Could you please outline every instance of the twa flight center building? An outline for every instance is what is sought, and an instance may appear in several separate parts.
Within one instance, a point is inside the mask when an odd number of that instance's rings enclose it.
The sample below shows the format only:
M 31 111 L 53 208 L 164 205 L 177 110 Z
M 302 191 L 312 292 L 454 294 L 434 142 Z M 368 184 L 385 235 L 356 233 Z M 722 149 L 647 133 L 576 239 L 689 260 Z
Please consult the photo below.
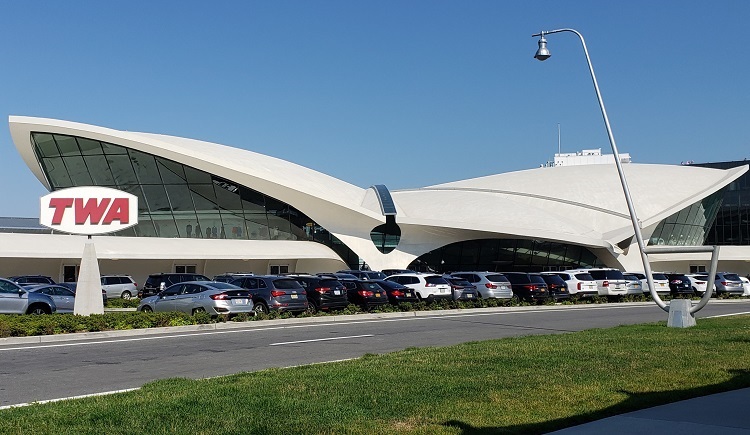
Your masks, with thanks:
M 138 224 L 107 236 L 93 236 L 102 274 L 130 274 L 141 284 L 149 273 L 194 271 L 209 276 L 230 272 L 278 273 L 325 272 L 366 266 L 373 270 L 404 268 L 439 272 L 465 270 L 536 271 L 605 266 L 632 271 L 643 270 L 620 181 L 613 164 L 544 167 L 417 188 L 389 191 L 386 180 L 365 189 L 291 162 L 224 145 L 171 136 L 124 131 L 59 120 L 11 116 L 9 121 L 12 138 L 27 166 L 49 191 L 78 186 L 114 187 L 138 197 Z M 647 244 L 703 245 L 719 209 L 725 189 L 748 170 L 747 165 L 727 169 L 630 163 L 623 166 Z M 0 275 L 45 274 L 60 280 L 74 280 L 86 237 L 44 231 L 1 231 Z M 706 254 L 652 255 L 652 269 L 688 272 L 690 268 L 709 265 Z M 720 268 L 742 273 L 750 272 L 748 247 L 722 247 Z

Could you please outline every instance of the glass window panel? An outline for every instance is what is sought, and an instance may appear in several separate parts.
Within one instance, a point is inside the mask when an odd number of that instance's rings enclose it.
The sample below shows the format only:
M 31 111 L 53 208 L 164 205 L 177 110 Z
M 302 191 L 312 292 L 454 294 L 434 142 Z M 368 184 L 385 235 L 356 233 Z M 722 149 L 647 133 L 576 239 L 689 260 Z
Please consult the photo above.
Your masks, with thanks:
M 190 191 L 186 185 L 167 185 L 165 186 L 172 209 L 175 213 L 179 211 L 186 211 L 195 212 L 195 208 L 193 204 Z
M 282 217 L 268 214 L 270 240 L 293 240 L 290 228 L 290 224 L 287 220 Z
M 248 234 L 245 224 L 244 215 L 222 211 L 221 213 L 221 217 L 225 231 L 225 238 L 232 239 L 248 239 Z M 220 239 L 221 238 L 221 231 L 220 234 Z
M 51 134 L 36 133 L 32 133 L 33 139 L 37 146 L 37 148 L 42 157 L 56 157 L 60 155 L 60 153 L 54 140 Z
M 157 169 L 154 157 L 148 154 L 134 150 L 130 150 L 129 154 L 138 179 L 141 184 L 162 184 L 162 182 Z
M 206 211 L 217 210 L 216 202 L 216 198 L 213 185 L 209 184 L 207 185 L 190 185 L 190 189 L 192 193 L 192 196 L 196 211 Z
M 120 186 L 138 184 L 138 182 L 130 160 L 127 155 L 108 155 L 106 158 L 110 168 L 116 184 Z
M 52 158 L 42 158 L 42 166 L 44 171 L 53 187 L 57 189 L 74 186 L 60 156 Z
M 183 167 L 183 165 L 164 159 L 156 157 L 157 165 L 162 180 L 164 184 L 185 184 L 186 178 Z
M 171 207 L 164 186 L 160 185 L 144 185 L 142 187 L 148 206 L 149 211 L 153 214 L 155 212 L 169 213 L 171 216 Z
M 115 183 L 107 161 L 105 155 L 85 155 L 83 158 L 88 169 L 89 169 L 89 173 L 93 180 L 94 184 L 101 186 L 114 186 Z
M 157 235 L 156 229 L 150 215 L 147 213 L 139 213 L 139 223 L 132 227 L 137 235 L 141 237 L 156 237 Z M 119 236 L 122 233 L 118 233 Z
M 99 141 L 94 140 L 85 138 L 78 137 L 77 139 L 80 150 L 83 155 L 98 155 L 103 154 L 102 146 Z
M 143 192 L 140 185 L 129 185 L 125 186 L 119 187 L 119 189 L 135 196 L 138 198 L 138 203 L 139 217 L 141 213 L 148 213 L 148 209 L 147 202 Z M 140 222 L 140 216 L 139 219 Z
M 156 215 L 152 214 L 151 217 L 155 227 L 157 236 L 160 237 L 175 238 L 180 237 L 177 227 L 173 218 L 171 214 L 162 214 Z
M 78 156 L 81 154 L 76 141 L 74 137 L 70 136 L 62 135 L 54 135 L 54 137 L 62 156 Z
M 93 182 L 82 156 L 78 155 L 79 156 L 62 157 L 72 182 L 76 186 L 89 186 L 93 184 Z
M 225 210 L 231 211 L 236 214 L 242 214 L 242 206 L 240 198 L 238 192 L 232 192 L 218 185 L 215 185 L 214 188 L 216 198 L 216 202 L 219 208 Z
M 202 231 L 195 213 L 191 211 L 189 212 L 179 212 L 174 214 L 174 218 L 181 236 L 181 237 L 194 238 L 198 237 L 202 239 L 203 235 Z
M 221 225 L 221 221 L 220 216 L 218 212 L 208 213 L 204 212 L 202 213 L 198 212 L 197 215 L 201 231 L 203 235 L 203 238 L 218 239 L 220 234 Z
M 127 149 L 123 147 L 109 143 L 105 142 L 101 142 L 102 150 L 103 148 L 104 153 L 108 155 L 123 154 L 127 154 Z
M 208 173 L 192 168 L 188 166 L 184 166 L 187 181 L 191 184 L 208 184 L 212 183 L 211 177 Z

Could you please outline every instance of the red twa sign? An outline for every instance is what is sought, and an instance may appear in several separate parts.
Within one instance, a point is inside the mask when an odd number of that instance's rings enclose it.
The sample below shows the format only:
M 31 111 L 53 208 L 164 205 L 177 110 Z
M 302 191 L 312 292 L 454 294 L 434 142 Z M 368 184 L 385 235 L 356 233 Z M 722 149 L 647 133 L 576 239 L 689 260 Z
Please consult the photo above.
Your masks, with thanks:
M 115 232 L 137 224 L 137 197 L 128 193 L 116 189 L 101 187 L 74 187 L 53 192 L 41 198 L 40 224 L 58 231 L 76 234 L 99 234 Z

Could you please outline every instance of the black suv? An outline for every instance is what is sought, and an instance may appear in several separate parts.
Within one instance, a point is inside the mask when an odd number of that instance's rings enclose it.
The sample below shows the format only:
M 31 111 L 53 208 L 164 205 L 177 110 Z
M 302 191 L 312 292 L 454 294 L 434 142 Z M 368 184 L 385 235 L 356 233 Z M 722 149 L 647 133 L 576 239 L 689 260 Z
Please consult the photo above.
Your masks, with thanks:
M 688 295 L 692 295 L 694 292 L 690 281 L 688 277 L 683 274 L 675 273 L 668 273 L 666 275 L 669 282 L 669 286 L 670 292 L 672 296 Z
M 519 272 L 501 272 L 509 279 L 515 297 L 521 300 L 530 301 L 541 301 L 546 300 L 549 296 L 548 286 L 540 274 L 534 274 Z
M 552 273 L 543 273 L 540 274 L 542 278 L 547 284 L 550 297 L 555 301 L 566 299 L 570 299 L 571 296 L 569 292 L 568 285 L 561 277 L 556 274 Z
M 347 288 L 347 294 L 348 300 L 352 303 L 360 306 L 365 310 L 369 310 L 380 305 L 389 304 L 389 299 L 386 290 L 376 282 L 368 280 L 352 280 L 343 282 Z
M 211 281 L 209 278 L 203 275 L 194 273 L 161 273 L 157 274 L 150 274 L 139 294 L 139 298 L 143 298 L 155 295 L 161 291 L 163 282 L 165 288 L 178 283 L 189 281 Z
M 247 276 L 233 280 L 229 283 L 243 288 L 249 290 L 252 296 L 256 313 L 266 313 L 270 310 L 282 312 L 287 311 L 300 313 L 308 310 L 308 298 L 305 290 L 295 278 L 286 276 L 274 275 L 268 275 L 266 276 Z
M 302 287 L 306 290 L 308 302 L 308 310 L 313 313 L 320 311 L 328 311 L 332 309 L 344 308 L 349 304 L 346 289 L 342 283 L 336 279 L 311 275 L 287 275 L 299 282 Z

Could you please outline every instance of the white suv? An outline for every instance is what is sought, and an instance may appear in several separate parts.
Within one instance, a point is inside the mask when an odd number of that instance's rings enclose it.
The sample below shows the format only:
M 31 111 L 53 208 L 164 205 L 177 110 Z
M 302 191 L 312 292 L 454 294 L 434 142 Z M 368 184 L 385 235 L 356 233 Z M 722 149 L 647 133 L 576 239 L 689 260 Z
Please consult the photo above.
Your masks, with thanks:
M 498 298 L 509 299 L 513 297 L 512 287 L 510 281 L 502 274 L 494 272 L 454 272 L 451 276 L 464 279 L 477 287 L 477 290 L 481 298 Z
M 417 295 L 421 299 L 426 299 L 429 301 L 437 299 L 441 299 L 452 300 L 452 292 L 450 283 L 446 279 L 439 275 L 435 274 L 409 273 L 399 274 L 388 276 L 386 280 L 395 282 L 414 289 Z
M 107 298 L 116 298 L 129 299 L 132 297 L 137 295 L 137 286 L 132 277 L 125 275 L 105 275 L 101 277 L 101 287 L 106 292 Z
M 568 290 L 571 296 L 584 297 L 592 297 L 598 295 L 598 284 L 588 272 L 569 270 L 568 271 L 556 272 L 550 272 L 562 278 L 568 285 Z
M 579 269 L 570 272 L 586 272 L 590 274 L 597 283 L 598 293 L 601 296 L 623 296 L 627 294 L 627 282 L 620 270 L 611 268 L 598 268 L 594 269 Z
M 663 273 L 655 272 L 652 275 L 652 281 L 654 284 L 657 293 L 670 294 L 669 280 L 667 276 Z M 636 276 L 640 280 L 642 284 L 643 294 L 650 294 L 650 291 L 647 278 L 645 274 L 638 272 L 630 273 Z

